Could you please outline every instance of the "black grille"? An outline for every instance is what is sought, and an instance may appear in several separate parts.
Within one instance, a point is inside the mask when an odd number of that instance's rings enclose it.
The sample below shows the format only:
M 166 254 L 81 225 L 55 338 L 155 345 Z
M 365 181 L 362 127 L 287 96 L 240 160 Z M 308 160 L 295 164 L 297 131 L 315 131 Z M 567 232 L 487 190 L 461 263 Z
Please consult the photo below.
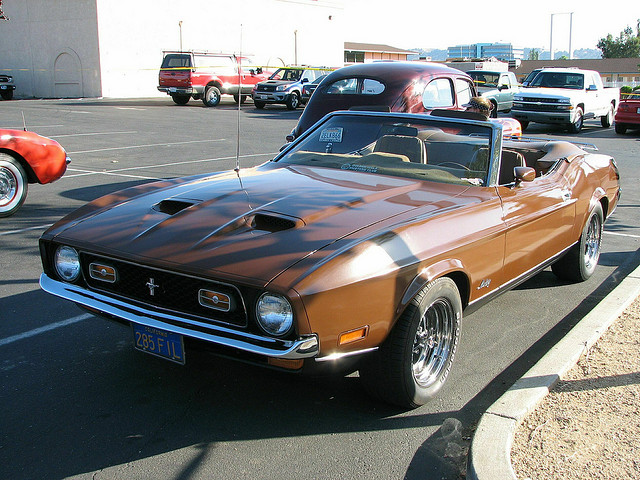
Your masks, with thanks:
M 138 265 L 109 258 L 83 253 L 81 259 L 84 276 L 88 285 L 92 289 L 110 293 L 115 295 L 161 309 L 197 317 L 206 322 L 215 323 L 225 323 L 243 327 L 247 325 L 247 316 L 241 296 L 237 289 L 228 285 L 205 279 L 192 277 Z M 219 311 L 199 305 L 199 289 L 206 289 L 227 295 L 231 300 L 231 308 L 229 312 Z M 92 262 L 110 266 L 116 269 L 117 277 L 115 283 L 109 283 L 91 278 L 89 271 L 89 266 Z
M 553 112 L 560 111 L 559 105 L 549 104 L 528 104 L 521 107 L 514 105 L 514 110 L 538 111 L 541 112 Z M 565 108 L 564 111 L 568 111 Z
M 522 101 L 527 102 L 531 102 L 536 103 L 538 102 L 547 103 L 551 104 L 560 103 L 560 99 L 549 98 L 539 99 L 541 98 L 531 97 L 524 97 Z
M 274 85 L 260 85 L 260 83 L 257 87 L 257 91 L 270 92 L 275 92 L 276 90 L 276 86 Z

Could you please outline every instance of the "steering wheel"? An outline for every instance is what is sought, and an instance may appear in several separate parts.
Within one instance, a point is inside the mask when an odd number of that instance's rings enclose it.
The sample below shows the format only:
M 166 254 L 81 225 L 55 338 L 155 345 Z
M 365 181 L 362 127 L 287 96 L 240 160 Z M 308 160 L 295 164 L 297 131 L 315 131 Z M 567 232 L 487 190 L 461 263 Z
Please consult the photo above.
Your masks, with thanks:
M 439 166 L 443 166 L 449 164 L 449 165 L 453 165 L 457 167 L 460 167 L 465 170 L 470 172 L 472 171 L 469 167 L 464 165 L 460 163 L 448 161 L 447 162 L 443 162 L 436 165 Z

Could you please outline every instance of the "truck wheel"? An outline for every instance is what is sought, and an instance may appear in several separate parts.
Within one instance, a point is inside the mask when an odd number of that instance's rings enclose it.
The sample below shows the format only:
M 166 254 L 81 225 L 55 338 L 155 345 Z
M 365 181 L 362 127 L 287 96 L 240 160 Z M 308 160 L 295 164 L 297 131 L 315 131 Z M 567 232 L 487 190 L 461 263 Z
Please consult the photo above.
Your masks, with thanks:
M 581 107 L 578 107 L 576 110 L 574 121 L 569 125 L 568 129 L 570 133 L 578 133 L 581 131 L 583 124 L 583 111 Z
M 603 116 L 601 116 L 601 126 L 604 128 L 608 128 L 612 125 L 613 121 L 614 109 L 613 105 L 611 105 L 607 114 Z
M 5 100 L 10 100 L 13 98 L 13 94 L 14 94 L 13 90 L 8 90 L 0 92 L 0 96 Z
M 625 134 L 627 130 L 627 129 L 626 125 L 616 123 L 615 126 L 615 132 L 618 134 Z
M 254 104 L 255 108 L 259 109 L 263 109 L 265 106 L 265 102 L 257 101 L 254 100 Z
M 15 213 L 24 202 L 26 198 L 28 189 L 28 178 L 23 168 L 19 162 L 11 156 L 7 154 L 0 153 L 0 217 L 6 217 Z
M 204 95 L 202 99 L 204 105 L 208 107 L 213 107 L 217 106 L 220 102 L 221 98 L 221 92 L 216 86 L 210 86 L 206 88 Z
M 498 107 L 497 103 L 492 101 L 491 103 L 492 105 L 492 109 L 490 115 L 491 118 L 497 118 L 498 116 Z
M 294 93 L 291 93 L 287 101 L 286 100 L 286 105 L 288 110 L 294 110 L 299 106 L 300 102 L 300 98 L 298 93 L 296 92 L 292 92 Z
M 189 102 L 190 98 L 190 96 L 189 95 L 171 94 L 171 97 L 174 102 L 178 105 L 185 105 Z
M 441 277 L 427 284 L 414 298 L 407 307 L 378 351 L 374 352 L 360 367 L 360 377 L 366 389 L 373 395 L 384 401 L 404 407 L 414 408 L 425 403 L 437 393 L 446 381 L 453 362 L 459 339 L 462 314 L 462 304 L 456 284 L 449 277 Z
M 520 121 L 522 131 L 525 131 L 526 129 L 529 125 L 529 121 L 523 120 L 519 120 L 519 123 Z

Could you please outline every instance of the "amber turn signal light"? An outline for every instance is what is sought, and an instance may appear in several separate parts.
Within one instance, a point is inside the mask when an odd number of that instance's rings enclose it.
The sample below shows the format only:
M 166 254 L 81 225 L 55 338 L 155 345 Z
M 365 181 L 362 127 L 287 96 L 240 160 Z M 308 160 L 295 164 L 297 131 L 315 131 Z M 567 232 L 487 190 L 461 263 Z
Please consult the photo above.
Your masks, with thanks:
M 338 344 L 342 345 L 354 342 L 362 339 L 366 337 L 369 327 L 365 326 L 357 329 L 353 330 L 340 334 Z

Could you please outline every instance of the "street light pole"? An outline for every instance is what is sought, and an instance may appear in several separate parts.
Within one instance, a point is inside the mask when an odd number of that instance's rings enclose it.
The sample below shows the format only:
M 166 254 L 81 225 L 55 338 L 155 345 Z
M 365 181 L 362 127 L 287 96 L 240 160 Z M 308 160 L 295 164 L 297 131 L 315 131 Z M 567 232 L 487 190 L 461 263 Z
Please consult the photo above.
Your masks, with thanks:
M 183 21 L 182 20 L 178 22 L 179 28 L 179 35 L 180 45 L 180 49 L 181 53 L 183 51 L 182 36 L 182 25 Z

